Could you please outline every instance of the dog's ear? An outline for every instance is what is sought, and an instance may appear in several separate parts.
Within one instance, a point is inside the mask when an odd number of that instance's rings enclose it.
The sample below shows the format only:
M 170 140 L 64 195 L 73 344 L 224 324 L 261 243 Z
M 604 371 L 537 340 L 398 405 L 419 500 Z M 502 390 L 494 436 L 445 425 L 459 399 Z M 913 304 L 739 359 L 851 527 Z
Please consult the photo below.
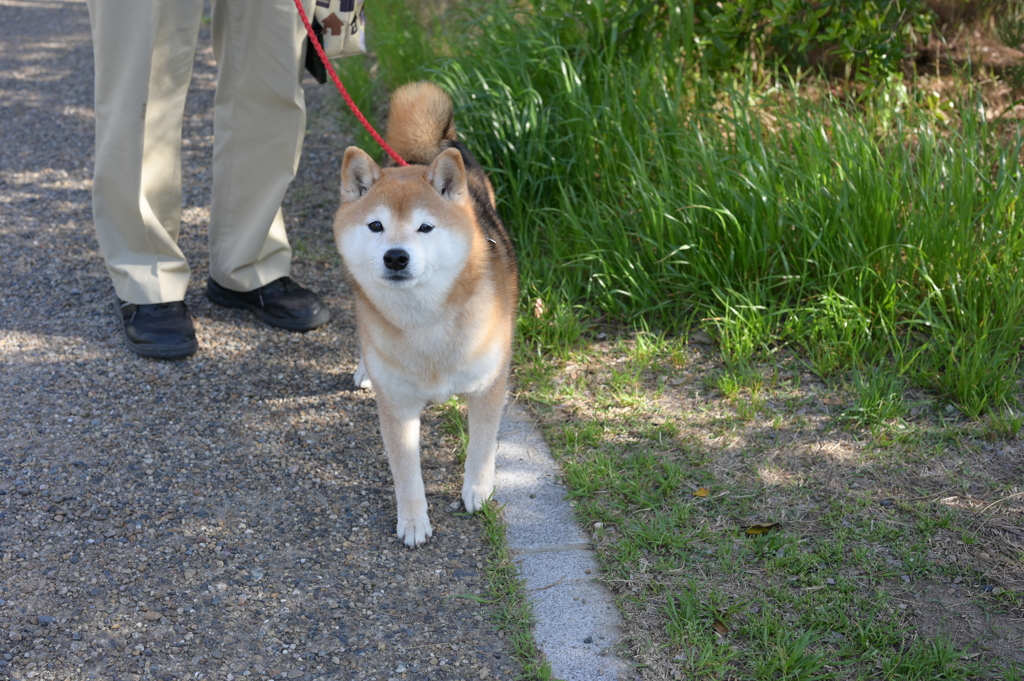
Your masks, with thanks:
M 461 154 L 457 149 L 449 148 L 436 157 L 427 170 L 427 180 L 444 198 L 459 203 L 464 203 L 469 200 L 469 196 L 465 166 Z
M 348 203 L 354 201 L 363 196 L 374 183 L 380 179 L 381 172 L 379 167 L 368 154 L 357 147 L 349 146 L 345 152 L 341 172 L 341 203 Z

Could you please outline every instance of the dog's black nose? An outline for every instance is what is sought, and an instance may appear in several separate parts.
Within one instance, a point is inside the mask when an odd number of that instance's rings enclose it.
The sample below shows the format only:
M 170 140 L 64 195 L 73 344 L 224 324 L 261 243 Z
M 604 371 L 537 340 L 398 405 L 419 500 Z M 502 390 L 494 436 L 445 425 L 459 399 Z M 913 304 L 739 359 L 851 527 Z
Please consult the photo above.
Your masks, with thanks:
M 402 249 L 389 249 L 383 256 L 384 263 L 387 268 L 394 271 L 399 271 L 404 269 L 408 266 L 409 257 L 408 253 Z

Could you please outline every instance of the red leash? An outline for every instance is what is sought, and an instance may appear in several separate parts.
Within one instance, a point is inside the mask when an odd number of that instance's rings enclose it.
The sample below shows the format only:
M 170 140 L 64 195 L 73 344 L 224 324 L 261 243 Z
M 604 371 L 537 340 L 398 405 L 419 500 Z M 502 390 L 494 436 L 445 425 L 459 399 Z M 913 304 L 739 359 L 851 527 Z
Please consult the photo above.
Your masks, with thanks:
M 341 82 L 315 34 L 302 5 L 302 0 L 294 0 L 294 1 L 312 44 L 339 92 L 356 117 L 373 138 L 400 167 L 409 165 L 385 141 L 372 126 L 358 108 Z

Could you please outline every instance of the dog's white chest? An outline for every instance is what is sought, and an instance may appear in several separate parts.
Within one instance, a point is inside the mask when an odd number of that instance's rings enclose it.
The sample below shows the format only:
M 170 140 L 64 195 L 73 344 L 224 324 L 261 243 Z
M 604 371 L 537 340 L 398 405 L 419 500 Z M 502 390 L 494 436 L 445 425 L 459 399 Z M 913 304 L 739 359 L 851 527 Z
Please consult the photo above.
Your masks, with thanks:
M 383 339 L 384 343 L 372 343 L 378 347 L 364 348 L 367 367 L 374 382 L 392 392 L 402 393 L 412 398 L 438 403 L 445 401 L 453 395 L 478 392 L 491 384 L 503 369 L 504 352 L 502 347 L 476 335 L 472 330 L 463 328 L 448 328 L 444 324 L 405 332 L 400 339 L 391 338 Z

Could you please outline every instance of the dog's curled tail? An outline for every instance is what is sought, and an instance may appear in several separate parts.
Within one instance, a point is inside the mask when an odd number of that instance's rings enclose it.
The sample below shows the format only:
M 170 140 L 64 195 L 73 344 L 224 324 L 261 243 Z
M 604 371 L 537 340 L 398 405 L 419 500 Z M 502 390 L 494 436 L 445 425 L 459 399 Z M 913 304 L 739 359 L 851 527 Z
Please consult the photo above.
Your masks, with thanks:
M 438 86 L 430 82 L 422 81 L 404 85 L 394 92 L 390 101 L 390 109 L 386 132 L 386 141 L 407 163 L 428 164 L 441 152 L 443 140 L 456 141 L 453 104 L 448 95 Z

